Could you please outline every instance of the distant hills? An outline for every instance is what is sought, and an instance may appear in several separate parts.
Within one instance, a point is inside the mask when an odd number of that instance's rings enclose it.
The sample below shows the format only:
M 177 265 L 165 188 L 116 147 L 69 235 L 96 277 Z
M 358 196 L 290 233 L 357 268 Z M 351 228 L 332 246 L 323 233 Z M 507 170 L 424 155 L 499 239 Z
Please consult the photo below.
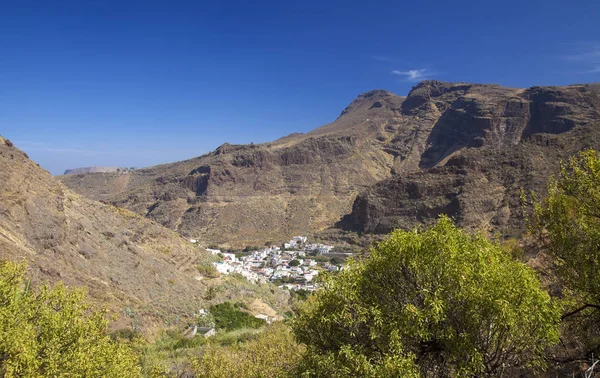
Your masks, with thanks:
M 119 167 L 107 167 L 93 166 L 91 167 L 86 167 L 70 169 L 65 170 L 64 175 L 74 174 L 91 173 L 102 173 L 124 171 L 128 170 L 127 168 Z
M 293 134 L 270 143 L 245 145 L 224 144 L 211 153 L 189 160 L 137 170 L 126 174 L 92 173 L 63 176 L 58 179 L 77 192 L 136 212 L 186 236 L 197 238 L 209 243 L 227 243 L 238 246 L 284 240 L 294 235 L 313 233 L 332 228 L 367 233 L 385 233 L 396 227 L 410 228 L 423 223 L 430 223 L 441 213 L 450 214 L 462 227 L 502 232 L 506 235 L 518 234 L 524 226 L 518 199 L 520 188 L 543 192 L 547 178 L 558 170 L 559 161 L 584 148 L 600 148 L 600 84 L 587 84 L 559 87 L 506 88 L 496 85 L 424 81 L 413 88 L 406 98 L 383 90 L 375 90 L 359 95 L 334 122 L 304 134 Z

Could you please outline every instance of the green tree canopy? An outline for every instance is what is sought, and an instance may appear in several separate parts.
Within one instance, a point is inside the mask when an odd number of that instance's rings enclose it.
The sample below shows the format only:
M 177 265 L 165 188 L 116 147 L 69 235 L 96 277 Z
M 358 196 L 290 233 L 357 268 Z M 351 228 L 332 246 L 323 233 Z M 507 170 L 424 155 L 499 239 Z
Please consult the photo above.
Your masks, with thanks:
M 79 290 L 68 291 L 61 283 L 53 288 L 44 285 L 39 291 L 30 290 L 23 280 L 25 266 L 9 262 L 0 262 L 0 377 L 29 377 L 33 378 L 50 377 L 140 377 L 137 355 L 123 342 L 112 340 L 106 333 L 107 321 L 103 312 L 92 312 L 85 303 L 85 294 Z
M 572 157 L 566 162 L 561 164 L 561 169 L 559 177 L 549 181 L 547 197 L 535 203 L 532 229 L 542 244 L 542 249 L 554 258 L 554 271 L 557 275 L 565 296 L 571 303 L 563 316 L 563 335 L 569 347 L 561 358 L 567 361 L 597 355 L 600 348 L 600 192 L 600 154 L 592 150 L 586 150 Z
M 479 235 L 471 235 L 458 229 L 449 218 L 443 217 L 431 228 L 424 231 L 394 231 L 387 239 L 376 246 L 366 260 L 350 262 L 346 271 L 327 280 L 324 287 L 309 298 L 292 325 L 299 341 L 306 344 L 308 348 L 303 368 L 307 376 L 371 376 L 375 377 L 416 376 L 502 376 L 510 369 L 544 365 L 543 355 L 545 348 L 558 340 L 559 309 L 541 287 L 534 270 L 514 260 L 498 245 Z
M 545 199 L 536 203 L 533 220 L 534 231 L 540 236 L 544 243 L 545 250 L 555 257 L 557 270 L 567 286 L 578 293 L 585 304 L 600 307 L 600 154 L 591 150 L 586 150 L 573 157 L 566 163 L 561 165 L 561 171 L 558 179 L 550 180 L 548 187 L 548 194 Z

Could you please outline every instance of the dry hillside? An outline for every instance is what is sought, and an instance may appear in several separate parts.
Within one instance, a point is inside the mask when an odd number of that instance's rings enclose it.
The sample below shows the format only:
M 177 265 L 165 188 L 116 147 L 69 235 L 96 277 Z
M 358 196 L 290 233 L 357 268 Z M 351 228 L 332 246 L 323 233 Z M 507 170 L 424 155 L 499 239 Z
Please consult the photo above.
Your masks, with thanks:
M 85 286 L 94 302 L 107 306 L 123 320 L 136 314 L 136 320 L 164 320 L 191 315 L 202 301 L 205 285 L 196 279 L 198 275 L 197 264 L 206 263 L 207 256 L 176 233 L 132 212 L 82 197 L 70 190 L 31 160 L 11 143 L 0 137 L 0 258 L 27 262 L 29 267 L 28 275 L 37 283 L 63 281 L 70 286 Z

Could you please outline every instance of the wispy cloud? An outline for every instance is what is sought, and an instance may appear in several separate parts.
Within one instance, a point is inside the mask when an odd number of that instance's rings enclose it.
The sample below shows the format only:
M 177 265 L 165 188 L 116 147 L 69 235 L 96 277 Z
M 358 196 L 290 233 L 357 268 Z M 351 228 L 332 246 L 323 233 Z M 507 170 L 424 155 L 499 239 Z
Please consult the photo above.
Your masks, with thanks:
M 572 62 L 577 65 L 579 73 L 584 74 L 600 73 L 600 42 L 581 42 L 573 45 L 568 53 L 563 57 L 567 60 Z
M 403 76 L 406 81 L 412 81 L 410 82 L 420 81 L 425 79 L 436 73 L 426 69 L 412 69 L 405 71 L 397 70 L 393 70 L 391 73 L 394 75 Z

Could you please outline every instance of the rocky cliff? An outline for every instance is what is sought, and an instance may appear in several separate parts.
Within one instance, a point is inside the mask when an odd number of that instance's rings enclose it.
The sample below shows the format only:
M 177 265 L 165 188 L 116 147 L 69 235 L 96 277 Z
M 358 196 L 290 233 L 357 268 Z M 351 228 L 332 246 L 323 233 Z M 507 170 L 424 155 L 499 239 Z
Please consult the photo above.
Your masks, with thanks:
M 236 246 L 282 240 L 294 234 L 317 232 L 336 224 L 347 229 L 371 233 L 387 232 L 395 227 L 410 227 L 433 220 L 439 213 L 449 213 L 465 227 L 518 232 L 523 223 L 518 210 L 519 188 L 543 190 L 547 176 L 556 171 L 559 159 L 586 147 L 599 148 L 600 105 L 598 85 L 578 85 L 562 87 L 505 88 L 495 85 L 425 81 L 414 87 L 406 98 L 380 90 L 363 93 L 346 108 L 334 122 L 306 134 L 294 134 L 270 143 L 255 145 L 224 145 L 209 154 L 186 161 L 143 169 L 123 175 L 103 173 L 65 176 L 60 179 L 79 193 L 135 211 L 187 236 L 201 239 L 207 243 L 229 243 Z
M 423 223 L 430 223 L 441 213 L 450 214 L 462 227 L 491 231 L 501 231 L 504 235 L 519 234 L 524 224 L 519 202 L 519 190 L 543 192 L 548 177 L 558 171 L 559 161 L 585 148 L 600 148 L 600 87 L 596 85 L 577 85 L 565 87 L 535 87 L 523 90 L 481 85 L 460 85 L 425 81 L 413 89 L 403 104 L 403 114 L 420 124 L 419 130 L 429 130 L 425 144 L 421 148 L 418 170 L 393 175 L 365 191 L 355 201 L 352 212 L 340 223 L 343 227 L 367 233 L 386 233 L 397 227 L 410 228 Z

